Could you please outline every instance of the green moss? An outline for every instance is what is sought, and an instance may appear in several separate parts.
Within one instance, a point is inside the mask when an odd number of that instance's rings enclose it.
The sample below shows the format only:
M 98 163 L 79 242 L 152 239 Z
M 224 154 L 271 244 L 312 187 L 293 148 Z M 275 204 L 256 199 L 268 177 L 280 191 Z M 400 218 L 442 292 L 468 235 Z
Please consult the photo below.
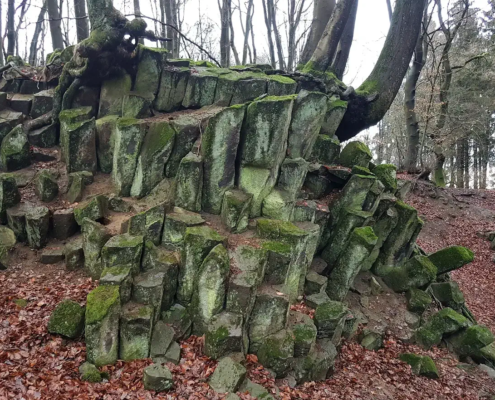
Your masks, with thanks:
M 348 102 L 339 99 L 330 102 L 329 109 L 330 110 L 338 108 L 342 108 L 347 109 L 348 103 Z
M 23 308 L 27 306 L 28 302 L 26 299 L 22 299 L 22 298 L 20 299 L 15 299 L 14 302 L 18 307 Z
M 374 174 L 367 168 L 359 166 L 353 166 L 352 169 L 351 173 L 356 175 L 365 176 L 374 176 Z
M 279 102 L 295 100 L 297 97 L 297 95 L 287 95 L 283 96 L 268 96 L 256 101 L 261 102 Z
M 341 165 L 350 168 L 354 167 L 356 165 L 367 168 L 372 158 L 372 154 L 370 150 L 366 144 L 362 142 L 357 141 L 353 141 L 348 143 L 341 152 L 339 160 Z
M 119 286 L 99 286 L 88 294 L 86 316 L 86 324 L 92 324 L 101 321 L 105 317 L 112 306 L 120 302 L 119 290 Z
M 367 226 L 368 227 L 363 227 L 354 229 L 354 236 L 360 238 L 363 243 L 366 247 L 367 246 L 375 244 L 378 239 L 378 238 L 371 227 Z
M 314 327 L 304 324 L 298 324 L 292 329 L 293 335 L 294 333 L 294 338 L 296 343 L 300 342 L 304 342 L 311 341 L 316 339 L 316 331 Z
M 432 299 L 430 295 L 424 291 L 416 288 L 411 288 L 406 292 L 407 306 L 409 311 L 414 312 L 423 313 L 432 302 Z
M 384 185 L 386 190 L 393 191 L 397 190 L 397 185 L 396 172 L 397 168 L 392 164 L 381 164 L 376 166 L 373 170 L 373 172 L 377 177 Z
M 347 309 L 344 303 L 335 301 L 329 301 L 322 304 L 317 307 L 315 313 L 315 319 L 320 321 L 331 320 L 338 318 L 344 314 Z
M 261 244 L 262 249 L 275 252 L 277 253 L 286 254 L 290 254 L 292 253 L 291 246 L 287 244 L 277 241 L 266 241 Z
M 430 260 L 437 268 L 439 274 L 444 273 L 460 268 L 466 264 L 471 263 L 474 259 L 474 253 L 467 248 L 460 246 L 451 246 L 438 251 L 428 256 Z
M 367 96 L 379 92 L 379 86 L 377 81 L 367 80 L 356 90 L 357 95 Z
M 92 383 L 98 383 L 102 381 L 102 375 L 98 369 L 94 365 L 87 362 L 86 362 L 80 366 L 79 370 L 81 374 L 81 380 L 86 381 Z
M 424 376 L 433 379 L 438 379 L 439 375 L 438 371 L 434 362 L 430 357 L 426 356 L 422 356 L 411 353 L 404 353 L 399 356 L 400 360 L 410 365 L 413 373 L 417 375 Z
M 48 330 L 50 333 L 59 334 L 69 338 L 75 338 L 81 335 L 84 325 L 84 308 L 80 306 L 77 302 L 70 300 L 65 300 L 60 303 L 57 306 L 50 316 L 48 326 Z
M 321 79 L 325 81 L 332 81 L 340 85 L 345 87 L 345 84 L 337 78 L 335 74 L 331 72 L 327 71 L 321 72 L 323 71 L 319 71 L 315 63 L 311 61 L 308 61 L 301 70 L 301 72 L 315 77 Z
M 474 356 L 484 347 L 494 342 L 495 339 L 493 334 L 487 326 L 476 325 L 468 328 L 464 331 L 459 333 L 456 337 L 452 339 L 453 345 L 456 352 L 462 356 Z
M 279 75 L 267 75 L 268 79 L 274 81 L 285 84 L 296 84 L 296 81 L 295 81 L 289 77 L 287 77 Z

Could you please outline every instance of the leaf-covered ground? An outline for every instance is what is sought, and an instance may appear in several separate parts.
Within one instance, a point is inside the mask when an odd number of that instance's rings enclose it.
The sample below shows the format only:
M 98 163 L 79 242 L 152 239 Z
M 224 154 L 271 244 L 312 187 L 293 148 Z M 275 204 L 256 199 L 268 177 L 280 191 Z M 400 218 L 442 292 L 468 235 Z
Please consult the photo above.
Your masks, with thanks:
M 217 363 L 202 356 L 202 339 L 193 337 L 182 343 L 182 360 L 180 366 L 169 365 L 174 375 L 175 386 L 172 391 L 159 395 L 144 390 L 142 384 L 142 369 L 151 362 L 147 360 L 118 364 L 107 369 L 111 376 L 110 381 L 99 384 L 89 384 L 79 380 L 78 367 L 85 359 L 85 346 L 83 341 L 67 341 L 47 333 L 46 327 L 50 313 L 58 302 L 65 298 L 71 298 L 83 303 L 94 284 L 80 273 L 64 271 L 63 266 L 46 266 L 36 262 L 36 253 L 18 259 L 18 264 L 9 270 L 0 273 L 0 399 L 181 399 L 223 399 L 210 389 L 207 382 Z M 275 382 L 257 362 L 255 356 L 249 356 L 247 365 L 250 378 L 262 384 L 283 399 L 477 399 L 495 395 L 495 382 L 475 366 L 461 365 L 444 349 L 423 352 L 415 346 L 404 344 L 389 336 L 385 343 L 385 348 L 377 352 L 367 351 L 354 342 L 344 344 L 332 378 L 324 382 L 306 384 L 291 390 L 284 381 Z M 419 243 L 429 252 L 451 244 L 465 244 L 476 252 L 476 262 L 454 274 L 465 294 L 467 302 L 480 322 L 495 330 L 495 265 L 492 260 L 494 253 L 487 242 L 476 233 L 495 229 L 495 193 L 487 191 L 471 196 L 461 196 L 456 192 L 447 200 L 429 198 L 427 190 L 418 194 L 410 194 L 408 201 L 417 208 L 427 222 Z M 430 355 L 437 363 L 441 376 L 438 381 L 412 375 L 408 366 L 396 359 L 401 352 L 415 352 Z M 243 399 L 249 399 L 250 395 L 240 394 Z

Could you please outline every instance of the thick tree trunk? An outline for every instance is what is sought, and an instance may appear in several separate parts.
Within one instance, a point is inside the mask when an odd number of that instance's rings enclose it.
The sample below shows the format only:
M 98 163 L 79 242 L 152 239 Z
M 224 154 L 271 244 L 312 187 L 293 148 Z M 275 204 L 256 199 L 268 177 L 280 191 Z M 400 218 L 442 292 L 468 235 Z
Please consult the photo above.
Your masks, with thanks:
M 29 64 L 33 65 L 37 65 L 37 55 L 39 35 L 41 34 L 43 23 L 47 9 L 46 4 L 46 0 L 40 10 L 31 42 L 30 47 L 29 60 Z
M 434 179 L 436 186 L 441 187 L 445 187 L 445 179 L 444 170 L 445 156 L 441 150 L 440 148 L 440 151 L 435 152 L 435 162 L 434 175 Z
M 53 49 L 64 49 L 64 44 L 63 37 L 61 27 L 61 14 L 60 16 L 58 5 L 56 0 L 47 0 L 47 5 L 48 15 L 50 20 L 49 23 L 52 41 L 52 45 Z
M 220 43 L 221 63 L 222 67 L 230 67 L 230 47 L 231 43 L 230 38 L 230 30 L 231 22 L 230 24 L 231 12 L 231 0 L 223 0 L 221 10 L 221 34 Z
M 425 13 L 423 27 L 417 41 L 414 53 L 413 62 L 406 79 L 404 90 L 404 109 L 406 124 L 406 130 L 408 138 L 407 156 L 406 163 L 406 168 L 409 173 L 417 173 L 417 167 L 418 152 L 420 143 L 420 129 L 415 109 L 416 101 L 416 87 L 427 58 L 428 45 L 426 31 L 427 18 Z
M 337 4 L 327 25 L 307 65 L 308 69 L 320 71 L 327 71 L 331 65 L 336 55 L 339 43 L 356 0 L 340 0 Z
M 276 68 L 276 64 L 274 46 L 272 35 L 272 27 L 270 15 L 269 7 L 267 3 L 268 0 L 262 0 L 263 9 L 264 13 L 264 19 L 267 32 L 268 43 L 269 47 L 270 61 L 272 68 Z
M 86 11 L 86 4 L 85 0 L 74 0 L 74 10 L 76 21 L 77 40 L 79 42 L 89 37 L 89 25 L 87 16 Z
M 338 79 L 342 80 L 344 75 L 353 42 L 355 26 L 357 14 L 358 5 L 359 1 L 355 0 L 349 17 L 347 22 L 339 44 L 336 55 L 331 68 L 332 72 L 336 75 Z
M 318 43 L 324 32 L 328 22 L 330 20 L 336 4 L 335 0 L 314 0 L 313 14 L 313 18 L 309 33 L 300 61 L 301 64 L 306 64 L 310 59 L 316 49 Z
M 7 21 L 7 39 L 8 43 L 7 50 L 7 56 L 13 56 L 15 51 L 16 40 L 15 31 L 15 0 L 8 0 Z
M 361 131 L 374 125 L 380 121 L 388 110 L 400 88 L 416 45 L 420 30 L 426 0 L 397 0 L 394 11 L 391 25 L 383 48 L 376 64 L 370 75 L 357 91 L 355 96 L 351 98 L 344 118 L 337 131 L 337 135 L 341 141 L 349 139 L 355 136 Z

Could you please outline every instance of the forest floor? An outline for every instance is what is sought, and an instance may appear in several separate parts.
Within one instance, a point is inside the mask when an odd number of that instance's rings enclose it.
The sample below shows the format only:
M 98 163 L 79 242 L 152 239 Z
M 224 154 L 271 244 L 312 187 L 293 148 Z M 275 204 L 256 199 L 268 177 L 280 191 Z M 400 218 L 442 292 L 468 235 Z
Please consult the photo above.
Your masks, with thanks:
M 214 370 L 217 363 L 202 355 L 202 339 L 193 337 L 182 343 L 182 361 L 176 366 L 169 364 L 175 379 L 174 390 L 158 395 L 144 390 L 142 382 L 143 368 L 152 362 L 148 360 L 125 363 L 121 362 L 107 368 L 111 376 L 109 381 L 98 384 L 90 384 L 79 380 L 78 366 L 85 361 L 85 346 L 83 340 L 69 341 L 47 333 L 47 323 L 52 310 L 63 298 L 71 298 L 84 304 L 87 293 L 96 285 L 79 271 L 66 271 L 63 264 L 45 265 L 38 263 L 38 252 L 24 248 L 16 252 L 15 264 L 9 270 L 0 272 L 0 399 L 153 399 L 223 399 L 208 387 L 208 378 Z M 248 356 L 247 368 L 250 379 L 262 384 L 283 400 L 296 399 L 495 399 L 495 380 L 474 365 L 460 364 L 444 347 L 425 352 L 414 345 L 403 343 L 392 335 L 387 335 L 383 349 L 377 352 L 367 351 L 354 341 L 344 343 L 331 379 L 323 382 L 305 384 L 296 388 L 290 388 L 285 381 L 274 381 L 253 356 Z M 407 202 L 416 207 L 426 223 L 419 239 L 420 244 L 428 253 L 453 244 L 465 245 L 476 253 L 475 262 L 452 274 L 464 293 L 468 305 L 478 320 L 495 331 L 495 251 L 490 250 L 490 243 L 480 236 L 480 232 L 495 230 L 495 191 L 484 191 L 455 189 L 437 190 L 422 182 L 408 197 Z M 397 359 L 402 352 L 415 352 L 431 356 L 437 364 L 441 377 L 437 381 L 412 375 L 410 367 Z M 249 395 L 240 394 L 243 399 L 251 399 Z

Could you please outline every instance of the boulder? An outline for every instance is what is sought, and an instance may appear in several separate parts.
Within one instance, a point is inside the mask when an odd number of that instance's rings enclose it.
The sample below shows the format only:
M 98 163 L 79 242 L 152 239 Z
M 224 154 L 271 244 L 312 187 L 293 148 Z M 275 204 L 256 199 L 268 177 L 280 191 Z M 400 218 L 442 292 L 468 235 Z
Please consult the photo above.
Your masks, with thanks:
M 79 366 L 79 372 L 81 376 L 80 380 L 92 383 L 98 383 L 102 381 L 103 379 L 102 374 L 95 365 L 88 362 L 85 362 Z
M 56 306 L 51 315 L 48 324 L 48 331 L 51 333 L 61 335 L 71 339 L 75 339 L 81 336 L 84 328 L 85 314 L 85 308 L 80 306 L 78 303 L 72 300 L 64 300 Z
M 168 390 L 172 388 L 173 384 L 173 378 L 172 374 L 169 369 L 165 366 L 160 364 L 154 364 L 147 366 L 144 370 L 144 374 L 143 381 L 145 390 L 152 390 L 156 392 L 160 392 Z
M 165 121 L 159 121 L 150 124 L 142 145 L 138 159 L 134 178 L 130 192 L 131 196 L 142 197 L 150 193 L 153 188 L 164 178 L 164 167 L 169 158 L 174 145 L 175 135 L 175 131 L 169 122 Z
M 439 275 L 458 269 L 474 260 L 474 253 L 470 250 L 464 247 L 460 246 L 451 246 L 438 251 L 429 255 L 428 257 L 431 262 L 437 267 L 437 271 Z
M 37 173 L 34 181 L 35 187 L 35 194 L 41 201 L 46 202 L 50 202 L 56 198 L 58 194 L 59 190 L 58 184 L 55 176 L 48 170 L 42 170 Z
M 112 173 L 112 180 L 118 195 L 126 197 L 130 195 L 134 179 L 135 172 L 142 144 L 148 127 L 146 121 L 130 118 L 122 118 L 117 121 L 117 128 L 115 132 Z
M 67 200 L 71 203 L 79 202 L 82 200 L 84 192 L 85 186 L 84 180 L 82 176 L 78 175 L 73 178 L 71 183 L 69 187 L 69 191 L 67 193 Z
M 90 198 L 84 202 L 79 204 L 74 209 L 74 217 L 78 225 L 82 225 L 84 218 L 88 218 L 94 221 L 98 221 L 107 216 L 108 212 L 108 198 L 103 195 L 97 195 Z
M 199 336 L 205 332 L 212 317 L 222 311 L 225 300 L 227 279 L 230 271 L 230 264 L 227 251 L 223 245 L 219 244 L 213 248 L 203 262 L 196 275 L 195 287 L 193 291 L 191 304 L 190 307 L 193 318 L 193 332 Z
M 143 249 L 143 236 L 134 236 L 127 234 L 123 234 L 114 236 L 106 242 L 102 249 L 101 254 L 104 268 L 115 266 L 126 266 L 130 267 L 133 275 L 137 275 L 140 270 L 141 257 Z
M 137 68 L 137 72 L 134 84 L 134 91 L 141 92 L 148 92 L 154 98 L 158 91 L 160 82 L 160 78 L 162 67 L 166 60 L 167 54 L 167 50 L 162 48 L 150 47 L 139 45 L 138 48 L 138 58 L 139 60 Z
M 260 346 L 257 352 L 258 360 L 264 367 L 269 369 L 274 372 L 276 378 L 282 378 L 286 376 L 290 366 L 294 353 L 294 345 L 295 339 L 291 331 L 287 330 L 282 330 L 275 334 L 268 336 Z
M 26 234 L 28 243 L 31 248 L 39 249 L 45 246 L 48 240 L 48 235 L 50 224 L 50 212 L 48 208 L 43 206 L 36 207 L 32 207 L 27 210 L 25 215 L 26 221 Z
M 82 235 L 66 244 L 64 249 L 65 259 L 66 266 L 67 270 L 75 270 L 84 267 L 84 257 L 83 242 Z
M 113 364 L 117 361 L 119 345 L 119 319 L 121 308 L 120 303 L 119 288 L 116 286 L 105 286 L 97 287 L 88 294 L 85 318 L 85 334 L 87 353 L 86 357 L 88 361 L 98 366 Z
M 78 229 L 78 225 L 75 219 L 74 212 L 75 211 L 71 208 L 54 211 L 52 216 L 53 224 L 53 233 L 56 239 L 61 240 L 69 239 L 68 238 L 76 233 Z
M 385 187 L 385 190 L 389 192 L 395 192 L 397 189 L 397 180 L 396 175 L 397 167 L 392 164 L 381 164 L 376 166 L 373 170 L 373 174 L 375 174 L 378 179 L 382 182 Z
M 242 315 L 228 312 L 222 312 L 212 317 L 209 322 L 206 330 L 205 339 L 204 351 L 207 356 L 214 359 L 219 359 L 233 353 L 246 353 L 247 349 L 247 338 L 243 326 L 243 320 Z
M 324 292 L 328 282 L 328 278 L 325 276 L 319 274 L 315 271 L 311 270 L 306 274 L 305 288 L 304 292 L 306 296 L 307 296 L 319 293 Z
M 271 396 L 266 388 L 259 384 L 255 383 L 249 379 L 247 377 L 240 386 L 238 391 L 241 393 L 249 393 L 250 396 L 256 399 L 271 400 L 275 400 L 274 396 Z
M 335 266 L 329 276 L 326 291 L 327 294 L 332 300 L 343 301 L 347 294 L 354 280 L 361 269 L 363 264 L 369 256 L 377 242 L 377 238 L 371 227 L 363 227 L 354 229 L 345 248 L 340 255 L 335 264 Z
M 328 108 L 323 121 L 322 124 L 321 134 L 332 136 L 334 136 L 347 110 L 348 102 L 341 100 L 337 97 L 331 97 L 328 102 Z
M 65 260 L 65 256 L 63 248 L 54 248 L 52 249 L 45 249 L 42 253 L 40 258 L 40 262 L 44 264 L 55 264 L 61 261 Z
M 482 348 L 484 348 L 494 342 L 494 336 L 488 327 L 480 325 L 469 326 L 466 330 L 461 331 L 450 337 L 448 341 L 456 353 L 463 357 L 476 357 Z
M 383 333 L 368 329 L 364 329 L 360 335 L 360 344 L 366 349 L 372 351 L 377 351 L 383 347 Z
M 150 349 L 150 344 L 153 325 L 153 306 L 138 304 L 130 302 L 123 306 L 120 319 L 119 358 L 125 361 L 148 358 Z
M 117 76 L 103 81 L 101 88 L 98 118 L 101 118 L 107 115 L 115 115 L 122 116 L 122 104 L 124 96 L 131 90 L 132 82 L 131 76 L 127 74 L 122 74 L 121 76 Z
M 34 94 L 33 99 L 31 111 L 31 117 L 34 119 L 39 117 L 45 114 L 53 109 L 53 99 L 55 91 L 54 89 L 48 89 Z
M 289 193 L 292 198 L 295 199 L 299 193 L 303 185 L 305 180 L 308 167 L 308 163 L 302 158 L 296 158 L 286 158 L 281 165 L 280 169 L 280 173 L 277 187 Z
M 190 74 L 190 69 L 183 67 L 163 67 L 161 74 L 161 78 L 158 92 L 155 99 L 154 108 L 163 112 L 170 112 L 179 109 L 182 104 Z
M 230 357 L 224 357 L 219 362 L 214 372 L 211 376 L 209 382 L 212 389 L 219 393 L 236 392 L 246 377 L 246 369 L 240 364 L 236 362 Z
M 142 273 L 135 277 L 133 281 L 132 300 L 138 303 L 152 306 L 155 313 L 155 319 L 158 319 L 161 311 L 165 284 L 165 273 L 157 270 L 153 270 L 143 273 Z
M 327 110 L 327 96 L 319 92 L 309 92 L 305 90 L 301 90 L 295 99 L 292 114 L 292 119 L 290 125 L 288 139 L 288 146 L 287 153 L 289 157 L 294 159 L 299 158 L 308 159 L 311 155 L 316 141 L 322 125 L 324 115 Z
M 77 171 L 79 172 L 75 172 L 68 174 L 68 185 L 71 186 L 75 179 L 80 178 L 83 180 L 84 185 L 89 186 L 87 185 L 91 185 L 94 181 L 94 176 L 92 172 L 88 171 Z
M 356 165 L 363 167 L 368 167 L 369 163 L 372 159 L 372 155 L 367 145 L 362 142 L 354 141 L 350 142 L 343 148 L 339 158 L 340 165 L 348 168 L 352 168 Z
M 111 173 L 113 165 L 113 157 L 115 141 L 116 129 L 118 117 L 117 115 L 108 115 L 104 117 L 97 119 L 95 124 L 96 132 L 96 144 L 97 158 L 99 169 L 104 173 Z
M 143 92 L 131 91 L 124 96 L 122 108 L 122 118 L 135 118 L 140 119 L 147 118 L 152 116 L 151 108 L 154 98 L 153 94 L 148 92 Z
M 407 307 L 409 311 L 414 312 L 421 314 L 427 309 L 432 302 L 431 296 L 426 292 L 422 290 L 415 288 L 410 288 L 406 293 Z
M 249 211 L 251 206 L 252 196 L 239 189 L 233 189 L 225 192 L 223 199 L 221 210 L 221 216 L 222 222 L 231 233 L 242 233 L 247 229 L 249 221 Z
M 386 284 L 393 290 L 397 292 L 405 292 L 412 288 L 420 288 L 425 287 L 433 281 L 435 280 L 437 273 L 437 269 L 426 256 L 415 256 L 406 262 L 403 266 L 392 268 L 388 274 L 383 279 Z
M 111 234 L 105 226 L 99 223 L 86 218 L 83 221 L 81 228 L 83 239 L 83 248 L 85 260 L 85 267 L 90 276 L 95 280 L 100 279 L 103 267 L 100 257 L 102 249 L 106 242 L 111 238 Z
M 422 356 L 412 353 L 404 353 L 399 356 L 400 360 L 410 365 L 412 370 L 413 374 L 426 377 L 432 379 L 439 379 L 439 374 L 437 368 L 434 362 L 430 357 L 426 356 Z
M 261 247 L 267 253 L 266 260 L 266 265 L 264 278 L 264 282 L 275 285 L 282 285 L 286 283 L 290 267 L 293 260 L 293 253 L 290 245 L 276 241 L 264 241 Z
M 315 162 L 326 165 L 332 165 L 338 162 L 340 151 L 340 144 L 339 140 L 335 137 L 319 134 L 316 138 L 315 144 L 314 144 L 310 159 Z
M 59 127 L 55 124 L 51 124 L 41 128 L 33 130 L 28 133 L 28 140 L 30 144 L 37 147 L 46 148 L 50 148 L 54 147 L 58 144 L 59 138 Z
M 15 171 L 27 167 L 31 164 L 29 149 L 29 143 L 27 139 L 27 136 L 24 132 L 22 125 L 19 125 L 12 130 L 2 139 L 0 151 L 1 161 L 4 169 L 8 171 Z
M 319 293 L 306 296 L 306 305 L 311 308 L 315 309 L 320 305 L 328 302 L 330 299 L 326 293 L 325 292 L 321 292 Z
M 453 310 L 449 308 L 445 308 L 435 314 L 421 327 L 415 332 L 415 341 L 424 348 L 429 348 L 440 343 L 444 335 L 450 335 L 463 329 L 468 328 L 471 324 L 468 319 Z
M 179 273 L 179 284 L 177 294 L 177 300 L 182 304 L 186 306 L 190 304 L 194 290 L 197 276 L 204 259 L 214 247 L 225 242 L 226 238 L 220 235 L 214 230 L 206 226 L 187 227 L 184 239 L 184 245 L 182 251 L 182 264 Z
M 317 338 L 328 338 L 333 340 L 334 344 L 339 342 L 346 316 L 348 311 L 346 306 L 343 303 L 335 301 L 328 301 L 317 306 L 314 315 L 314 323 L 317 329 Z
M 203 183 L 203 158 L 191 152 L 180 161 L 176 177 L 177 185 L 175 203 L 177 206 L 193 212 L 197 212 L 201 211 Z
M 17 112 L 10 110 L 0 110 L 0 140 L 3 140 L 7 134 L 13 130 L 17 126 L 22 123 L 23 119 L 23 113 Z
M 201 108 L 213 104 L 215 96 L 215 92 L 219 75 L 204 69 L 195 69 L 191 71 L 187 84 L 182 103 L 182 106 L 186 108 Z
M 268 217 L 279 220 L 288 221 L 292 220 L 292 214 L 295 204 L 295 200 L 291 193 L 287 191 L 274 188 L 269 195 L 264 198 L 262 205 L 262 216 Z
M 218 113 L 209 119 L 207 127 L 202 137 L 201 144 L 201 154 L 203 161 L 203 193 L 201 199 L 202 205 L 202 209 L 207 212 L 220 215 L 224 193 L 234 187 L 235 168 L 234 168 L 240 136 L 241 128 L 244 118 L 246 107 L 241 105 L 227 108 Z
M 465 301 L 464 296 L 457 283 L 453 281 L 448 282 L 432 283 L 430 286 L 431 291 L 435 299 L 440 302 L 445 306 L 453 308 L 456 308 L 464 304 Z
M 23 115 L 28 116 L 30 113 L 31 108 L 32 104 L 33 96 L 29 94 L 23 94 L 17 93 L 12 95 L 10 99 L 10 106 L 13 111 L 21 112 Z
M 162 312 L 162 320 L 169 326 L 173 328 L 174 332 L 174 340 L 183 340 L 189 337 L 191 332 L 192 322 L 189 312 L 186 308 L 179 304 L 175 304 L 167 311 Z
M 171 346 L 174 341 L 175 333 L 174 329 L 163 321 L 159 320 L 161 321 L 157 321 L 153 328 L 153 332 L 151 337 L 150 352 L 150 356 L 156 363 L 156 359 L 165 357 Z
M 317 335 L 317 329 L 312 319 L 308 315 L 295 311 L 290 311 L 289 318 L 289 327 L 294 337 L 294 357 L 303 357 L 309 354 L 315 343 Z
M 154 245 L 160 244 L 163 227 L 165 215 L 165 207 L 161 205 L 150 208 L 133 216 L 122 225 L 122 232 L 126 232 L 135 236 L 142 235 L 146 241 L 151 241 Z
M 122 305 L 126 303 L 131 299 L 132 281 L 131 268 L 124 266 L 114 266 L 112 267 L 104 268 L 99 279 L 99 284 L 104 285 L 117 286 L 119 289 L 119 294 Z
M 275 171 L 273 170 L 248 166 L 242 166 L 240 169 L 239 188 L 252 197 L 251 205 L 249 211 L 249 217 L 253 218 L 261 216 L 262 206 L 264 199 L 270 194 L 276 183 L 277 177 Z
M 62 111 L 60 115 L 61 123 L 61 142 L 62 152 L 66 165 L 68 173 L 79 171 L 96 171 L 97 167 L 96 148 L 96 131 L 94 118 L 78 122 L 68 122 L 62 119 Z M 64 116 L 67 120 L 69 117 Z
M 0 173 L 0 214 L 4 214 L 7 210 L 17 205 L 21 201 L 21 196 L 14 175 L 6 173 Z

